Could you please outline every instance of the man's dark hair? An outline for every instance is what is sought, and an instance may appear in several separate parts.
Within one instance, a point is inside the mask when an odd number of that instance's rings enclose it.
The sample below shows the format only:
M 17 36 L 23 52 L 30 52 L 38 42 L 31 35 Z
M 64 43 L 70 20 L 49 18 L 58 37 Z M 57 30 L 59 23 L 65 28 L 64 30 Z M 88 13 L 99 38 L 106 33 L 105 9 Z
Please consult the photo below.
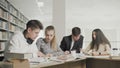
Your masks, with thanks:
M 73 36 L 77 36 L 81 33 L 81 29 L 79 27 L 76 27 L 72 28 L 72 34 Z
M 38 28 L 39 29 L 43 29 L 43 26 L 41 22 L 37 20 L 31 20 L 29 21 L 28 21 L 26 25 L 26 29 L 30 28 L 33 29 L 33 30 Z

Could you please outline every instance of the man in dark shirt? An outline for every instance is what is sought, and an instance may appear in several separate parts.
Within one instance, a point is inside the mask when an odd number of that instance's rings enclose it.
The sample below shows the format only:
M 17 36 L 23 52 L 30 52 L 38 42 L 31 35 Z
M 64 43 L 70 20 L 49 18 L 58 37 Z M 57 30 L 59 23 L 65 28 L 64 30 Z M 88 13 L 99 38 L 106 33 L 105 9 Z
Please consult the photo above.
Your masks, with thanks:
M 72 30 L 72 35 L 67 36 L 63 37 L 62 42 L 61 40 L 60 48 L 66 53 L 64 54 L 68 54 L 73 50 L 77 51 L 76 52 L 76 53 L 80 53 L 80 49 L 82 48 L 83 42 L 83 38 L 84 38 L 81 34 L 80 36 L 81 32 L 81 29 L 78 27 L 74 27 Z

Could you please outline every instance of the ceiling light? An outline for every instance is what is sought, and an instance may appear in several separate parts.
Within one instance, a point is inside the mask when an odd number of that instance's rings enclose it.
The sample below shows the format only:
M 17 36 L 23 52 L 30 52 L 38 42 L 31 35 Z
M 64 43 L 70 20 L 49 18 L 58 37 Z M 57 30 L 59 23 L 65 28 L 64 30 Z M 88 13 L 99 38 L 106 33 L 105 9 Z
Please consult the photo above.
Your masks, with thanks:
M 44 6 L 44 2 L 37 2 L 38 6 L 39 7 L 43 7 Z

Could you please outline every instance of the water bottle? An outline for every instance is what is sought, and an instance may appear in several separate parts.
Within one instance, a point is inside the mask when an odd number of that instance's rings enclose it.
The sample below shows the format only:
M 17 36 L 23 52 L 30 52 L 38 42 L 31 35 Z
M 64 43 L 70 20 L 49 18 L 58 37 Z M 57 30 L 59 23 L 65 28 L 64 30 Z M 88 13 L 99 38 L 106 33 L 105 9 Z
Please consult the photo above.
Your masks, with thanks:
M 118 48 L 113 48 L 112 51 L 112 56 L 118 56 L 119 55 L 118 52 Z

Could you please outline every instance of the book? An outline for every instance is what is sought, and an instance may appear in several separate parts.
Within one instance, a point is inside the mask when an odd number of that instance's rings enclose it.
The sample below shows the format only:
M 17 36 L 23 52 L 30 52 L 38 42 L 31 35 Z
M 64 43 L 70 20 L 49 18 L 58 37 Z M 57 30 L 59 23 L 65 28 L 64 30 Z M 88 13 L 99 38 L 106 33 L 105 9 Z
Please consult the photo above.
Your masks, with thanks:
M 0 43 L 0 51 L 1 49 L 1 41 Z
M 7 20 L 8 18 L 8 13 L 4 10 L 0 8 L 0 17 Z
M 9 26 L 9 30 L 14 32 L 15 30 L 15 25 L 11 24 Z
M 3 11 L 3 18 L 7 20 L 8 20 L 8 13 L 5 11 Z
M 2 40 L 7 40 L 8 36 L 7 38 L 7 32 L 3 31 L 2 34 Z
M 0 17 L 2 18 L 3 15 L 3 11 L 0 7 Z
M 7 29 L 8 28 L 7 25 L 8 27 L 7 23 L 7 22 L 2 21 L 2 27 L 3 29 Z
M 6 53 L 5 55 L 7 59 L 28 59 L 33 58 L 33 54 L 31 53 Z
M 0 30 L 0 40 L 2 40 L 2 32 Z
M 4 51 L 5 47 L 5 42 L 0 42 L 0 51 Z
M 2 28 L 2 21 L 0 19 L 0 28 Z
M 5 0 L 0 0 L 0 4 L 5 8 L 7 8 L 7 1 Z

